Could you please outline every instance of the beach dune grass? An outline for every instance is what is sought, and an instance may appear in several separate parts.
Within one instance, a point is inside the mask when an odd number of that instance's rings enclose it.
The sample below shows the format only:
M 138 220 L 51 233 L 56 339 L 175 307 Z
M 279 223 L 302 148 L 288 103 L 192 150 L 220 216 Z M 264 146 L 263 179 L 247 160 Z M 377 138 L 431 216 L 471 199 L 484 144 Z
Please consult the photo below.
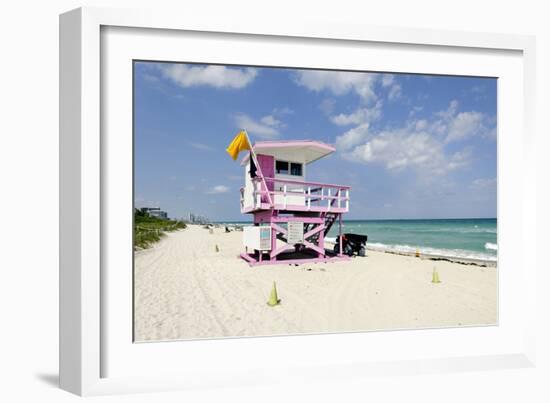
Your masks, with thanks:
M 136 209 L 134 216 L 134 249 L 144 249 L 149 247 L 156 242 L 157 242 L 164 236 L 165 232 L 168 232 L 186 228 L 186 223 L 181 221 L 161 219 L 151 216 Z

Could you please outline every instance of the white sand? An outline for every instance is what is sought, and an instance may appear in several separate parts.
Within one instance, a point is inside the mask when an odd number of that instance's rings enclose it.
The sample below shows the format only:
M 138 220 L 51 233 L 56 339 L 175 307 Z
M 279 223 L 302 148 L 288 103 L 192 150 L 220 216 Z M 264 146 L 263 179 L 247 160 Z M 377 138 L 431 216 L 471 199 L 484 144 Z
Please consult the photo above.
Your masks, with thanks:
M 182 231 L 170 233 L 151 249 L 137 252 L 135 259 L 135 341 L 217 337 L 331 332 L 495 324 L 497 320 L 497 269 L 493 267 L 468 266 L 445 261 L 435 261 L 372 251 L 364 258 L 357 257 L 347 262 L 290 265 L 250 266 L 236 256 L 242 251 L 242 232 L 224 233 L 224 229 L 215 229 L 213 234 L 201 227 L 193 225 Z M 282 303 L 276 307 L 269 307 L 266 303 L 274 280 Z M 438 271 L 441 283 L 431 283 L 434 266 Z M 221 252 L 214 251 L 217 244 Z

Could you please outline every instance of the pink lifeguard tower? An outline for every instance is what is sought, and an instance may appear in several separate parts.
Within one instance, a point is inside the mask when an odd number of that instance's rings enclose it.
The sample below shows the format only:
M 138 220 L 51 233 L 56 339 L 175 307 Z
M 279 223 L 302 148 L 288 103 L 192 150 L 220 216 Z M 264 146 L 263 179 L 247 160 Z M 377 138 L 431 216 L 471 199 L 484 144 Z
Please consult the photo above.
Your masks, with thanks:
M 306 172 L 312 163 L 333 153 L 336 148 L 322 142 L 307 140 L 294 141 L 264 141 L 255 143 L 250 154 L 243 159 L 241 165 L 245 166 L 245 185 L 241 190 L 240 201 L 242 214 L 253 214 L 255 225 L 243 227 L 243 241 L 246 251 L 240 256 L 251 265 L 274 264 L 295 264 L 350 259 L 342 251 L 342 214 L 349 212 L 350 186 L 310 182 L 306 182 Z M 330 249 L 325 248 L 325 237 L 335 223 L 339 223 L 339 243 Z

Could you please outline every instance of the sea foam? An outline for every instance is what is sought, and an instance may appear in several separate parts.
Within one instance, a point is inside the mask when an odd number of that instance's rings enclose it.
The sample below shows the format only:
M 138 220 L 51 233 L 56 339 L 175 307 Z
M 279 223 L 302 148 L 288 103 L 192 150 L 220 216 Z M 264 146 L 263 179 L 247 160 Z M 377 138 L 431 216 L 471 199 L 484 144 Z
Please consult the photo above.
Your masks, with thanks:
M 476 252 L 458 249 L 444 249 L 425 247 L 419 247 L 418 251 L 423 255 L 453 258 L 472 259 L 485 261 L 496 262 L 497 258 L 496 256 L 483 253 Z M 411 254 L 416 252 L 417 248 L 410 245 L 389 245 L 381 243 L 375 243 L 368 242 L 367 244 L 368 248 L 375 250 L 393 252 Z

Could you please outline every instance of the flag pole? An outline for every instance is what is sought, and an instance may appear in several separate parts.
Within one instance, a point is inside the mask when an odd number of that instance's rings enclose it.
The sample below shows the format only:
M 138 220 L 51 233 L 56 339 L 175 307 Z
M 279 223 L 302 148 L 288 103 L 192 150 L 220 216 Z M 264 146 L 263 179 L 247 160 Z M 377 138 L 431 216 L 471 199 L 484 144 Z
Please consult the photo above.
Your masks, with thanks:
M 253 150 L 253 146 L 246 129 L 243 129 L 243 130 L 245 134 L 249 145 L 250 145 L 250 149 L 251 157 L 252 158 L 260 177 L 262 178 L 262 182 L 267 193 L 268 199 L 270 205 L 273 205 L 271 196 L 268 189 L 267 184 L 256 155 L 254 151 Z

